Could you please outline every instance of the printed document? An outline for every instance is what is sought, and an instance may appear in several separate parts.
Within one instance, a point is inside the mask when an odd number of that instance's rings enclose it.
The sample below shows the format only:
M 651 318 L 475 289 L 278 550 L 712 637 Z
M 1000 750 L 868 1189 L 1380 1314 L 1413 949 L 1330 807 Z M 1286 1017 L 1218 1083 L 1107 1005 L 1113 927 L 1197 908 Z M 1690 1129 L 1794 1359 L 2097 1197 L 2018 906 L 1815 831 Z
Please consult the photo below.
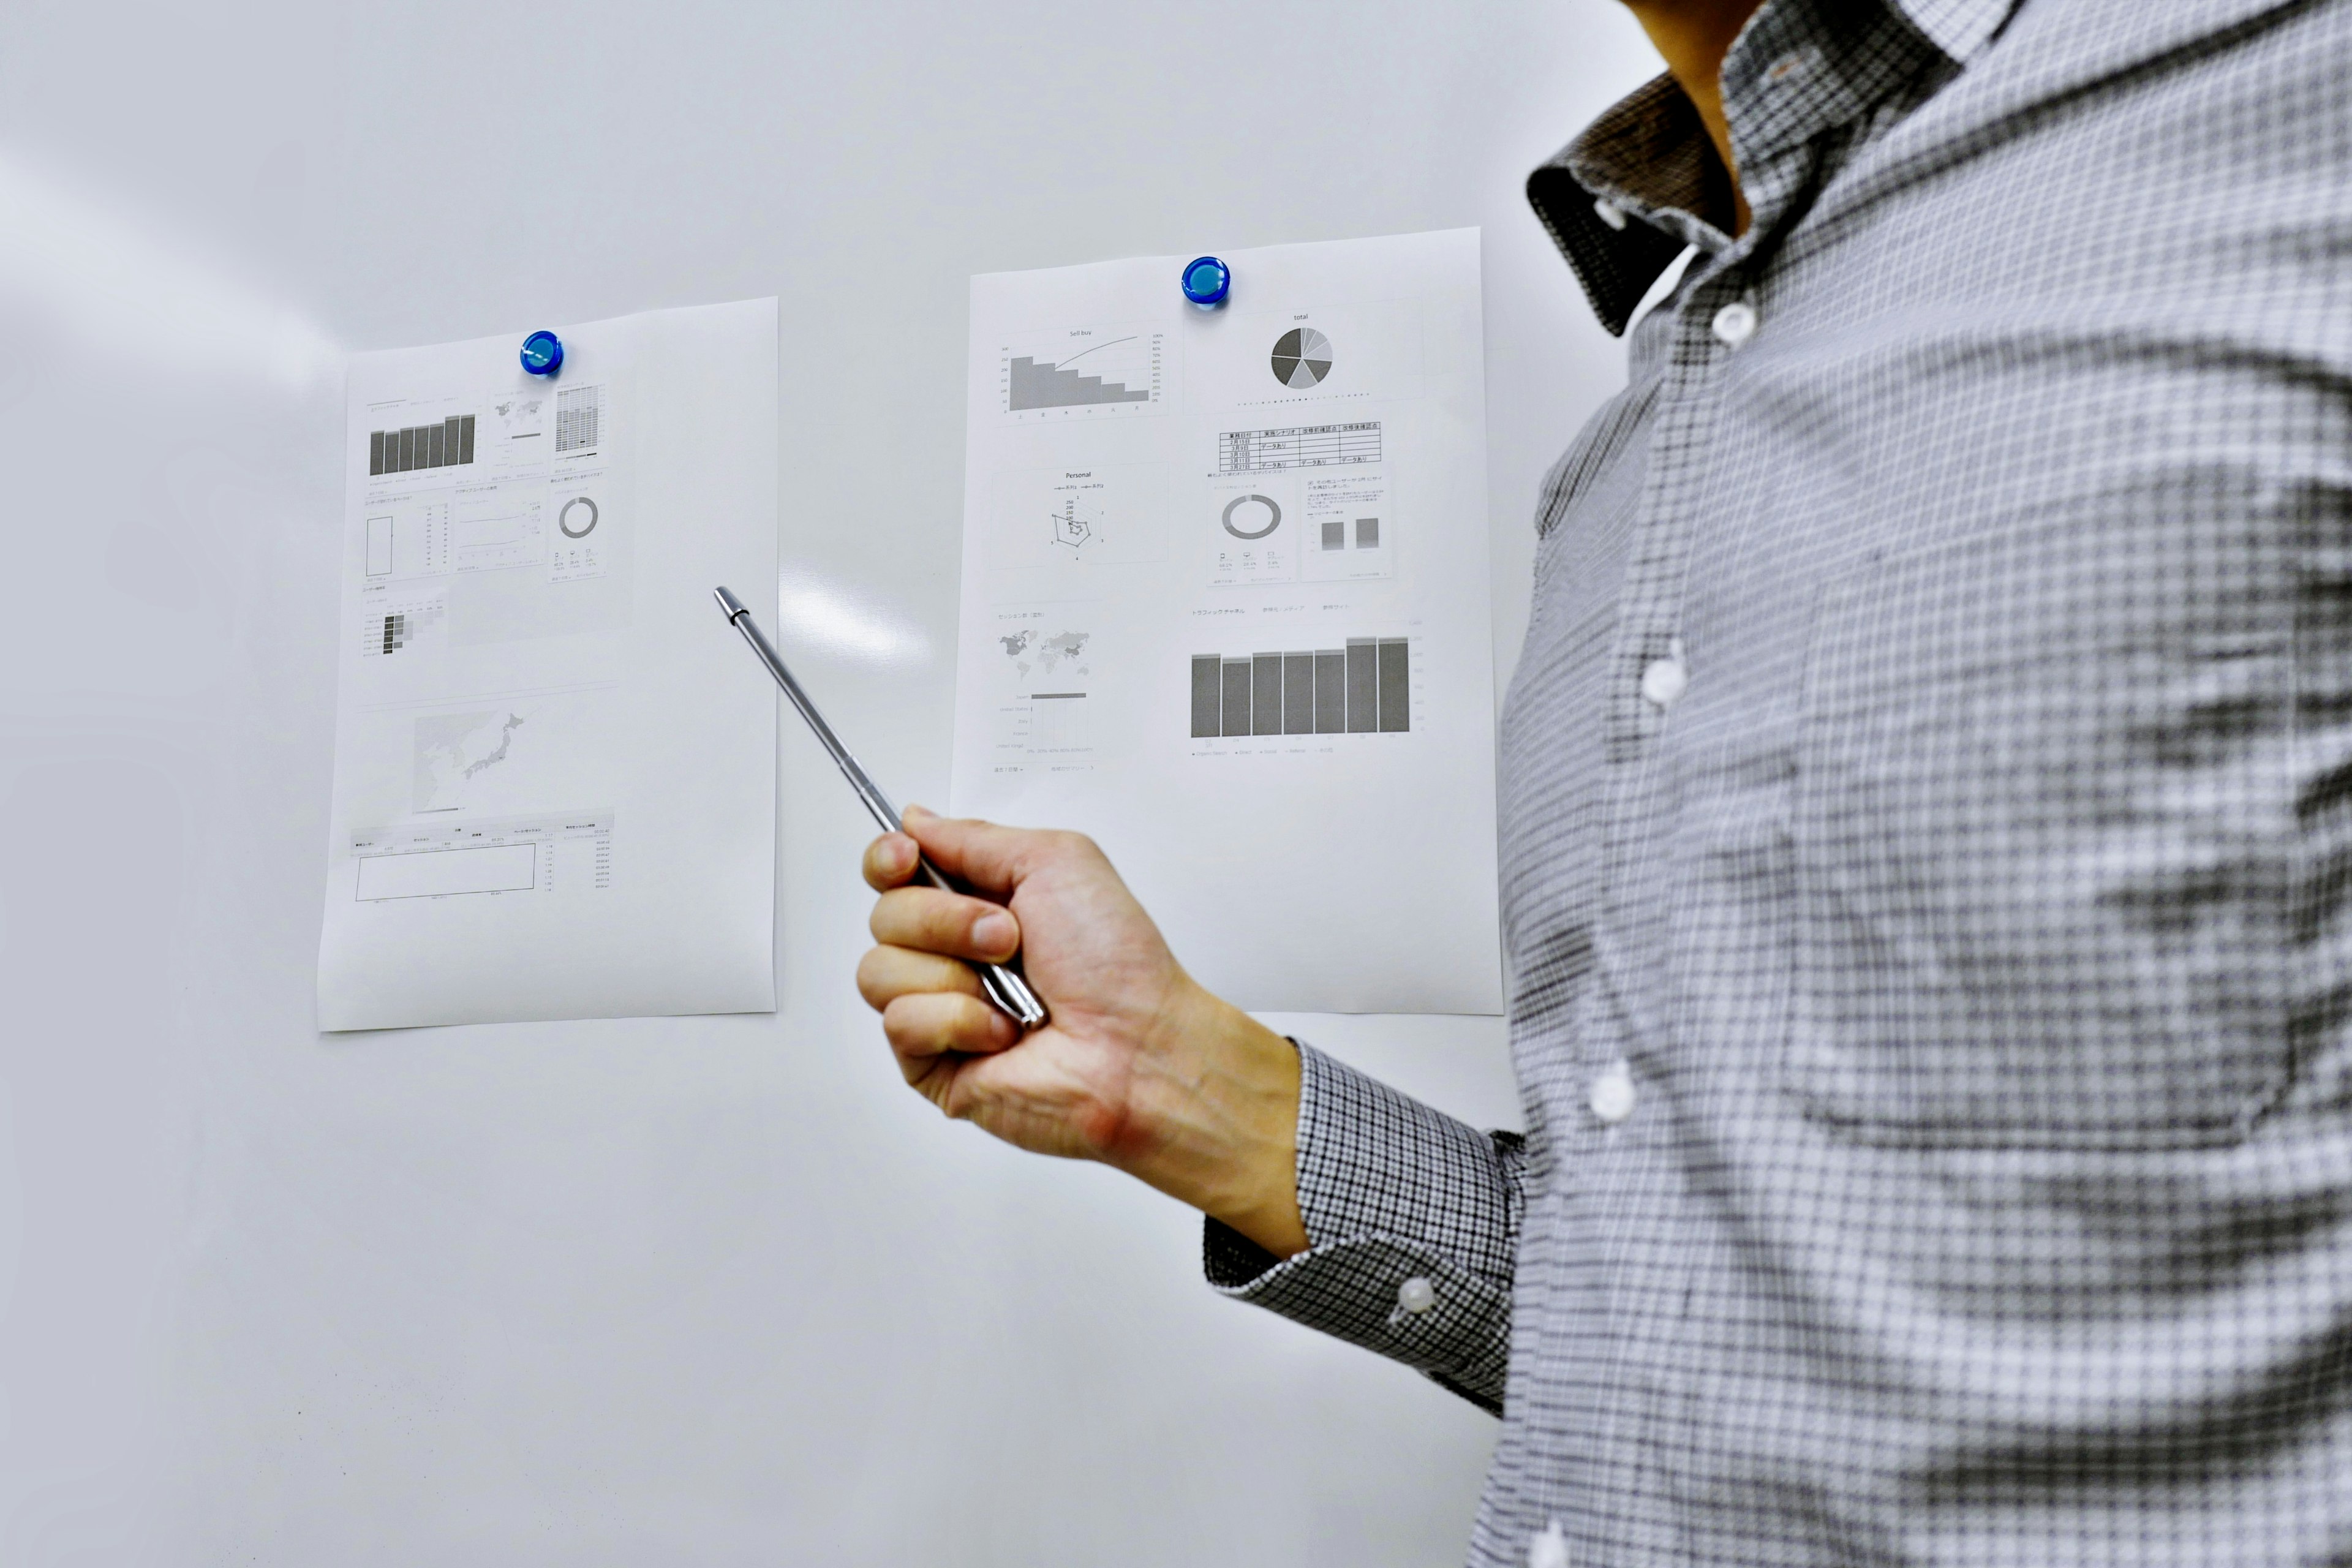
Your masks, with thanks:
M 964 543 L 952 805 L 960 814 L 1084 830 L 1103 845 L 1196 977 L 1255 1010 L 1491 1013 L 1500 1009 L 1494 788 L 1494 727 L 1478 235 L 1463 231 L 1232 252 L 1229 302 L 1203 311 L 1179 294 L 1180 256 L 973 279 L 971 294 Z
M 526 374 L 517 358 L 522 334 L 358 356 L 350 366 L 336 753 L 318 1002 L 328 1029 L 772 1009 L 776 693 L 713 606 L 711 588 L 723 582 L 750 596 L 776 581 L 776 309 L 771 300 L 559 327 L 564 363 L 551 379 Z

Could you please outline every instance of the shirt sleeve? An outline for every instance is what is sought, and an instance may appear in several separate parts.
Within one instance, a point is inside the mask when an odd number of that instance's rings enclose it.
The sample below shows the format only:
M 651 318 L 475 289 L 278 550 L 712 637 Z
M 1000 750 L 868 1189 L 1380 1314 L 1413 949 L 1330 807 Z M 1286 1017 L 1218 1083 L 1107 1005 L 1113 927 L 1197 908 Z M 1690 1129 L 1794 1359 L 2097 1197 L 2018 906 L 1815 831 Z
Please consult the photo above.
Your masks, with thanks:
M 1404 1363 L 1492 1413 L 1500 1414 L 1508 1343 L 1511 1288 L 1527 1181 L 1524 1140 L 1514 1132 L 1483 1133 L 1339 1063 L 1302 1042 L 1297 1194 L 1310 1249 L 1283 1261 L 1215 1219 L 1206 1221 L 1203 1245 L 1205 1275 L 1217 1290 Z

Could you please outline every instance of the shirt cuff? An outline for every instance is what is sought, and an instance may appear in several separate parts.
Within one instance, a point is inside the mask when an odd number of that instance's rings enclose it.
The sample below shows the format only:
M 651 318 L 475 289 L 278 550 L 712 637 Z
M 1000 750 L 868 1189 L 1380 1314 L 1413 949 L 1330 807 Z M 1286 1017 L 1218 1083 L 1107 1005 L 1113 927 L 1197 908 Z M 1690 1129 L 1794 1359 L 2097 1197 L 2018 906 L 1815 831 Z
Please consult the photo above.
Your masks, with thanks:
M 1525 1176 L 1522 1141 L 1517 1134 L 1479 1132 L 1302 1044 L 1297 1198 L 1311 1247 L 1283 1261 L 1213 1219 L 1203 1229 L 1204 1270 L 1218 1290 L 1409 1364 L 1488 1410 L 1499 1413 L 1507 1352 L 1510 1292 Z

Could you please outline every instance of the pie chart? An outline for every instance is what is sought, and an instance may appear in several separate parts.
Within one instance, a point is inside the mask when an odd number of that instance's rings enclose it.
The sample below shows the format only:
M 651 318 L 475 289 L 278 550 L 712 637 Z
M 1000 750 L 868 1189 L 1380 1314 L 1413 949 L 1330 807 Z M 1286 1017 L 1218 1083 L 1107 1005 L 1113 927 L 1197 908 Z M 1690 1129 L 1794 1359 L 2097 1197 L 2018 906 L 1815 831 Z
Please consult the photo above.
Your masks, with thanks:
M 1320 384 L 1333 369 L 1330 340 L 1314 328 L 1295 328 L 1284 333 L 1274 347 L 1270 360 L 1275 379 L 1295 391 L 1310 389 Z
M 1279 524 L 1282 515 L 1280 506 L 1271 498 L 1258 493 L 1234 497 L 1223 509 L 1223 526 L 1234 537 L 1246 541 L 1259 540 L 1270 535 Z

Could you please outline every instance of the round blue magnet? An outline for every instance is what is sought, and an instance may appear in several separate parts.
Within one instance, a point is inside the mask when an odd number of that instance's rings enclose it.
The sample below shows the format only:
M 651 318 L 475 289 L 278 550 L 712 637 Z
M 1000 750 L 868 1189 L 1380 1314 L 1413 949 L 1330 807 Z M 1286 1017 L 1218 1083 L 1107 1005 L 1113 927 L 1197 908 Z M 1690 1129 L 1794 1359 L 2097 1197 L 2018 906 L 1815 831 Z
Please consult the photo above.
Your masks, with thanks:
M 1213 256 L 1202 256 L 1188 263 L 1182 270 L 1181 285 L 1183 295 L 1192 304 L 1206 309 L 1221 305 L 1227 300 L 1231 285 L 1231 271 L 1225 263 Z
M 527 373 L 541 376 L 553 376 L 559 372 L 563 362 L 564 353 L 561 341 L 554 332 L 542 330 L 531 333 L 522 342 L 520 363 Z

